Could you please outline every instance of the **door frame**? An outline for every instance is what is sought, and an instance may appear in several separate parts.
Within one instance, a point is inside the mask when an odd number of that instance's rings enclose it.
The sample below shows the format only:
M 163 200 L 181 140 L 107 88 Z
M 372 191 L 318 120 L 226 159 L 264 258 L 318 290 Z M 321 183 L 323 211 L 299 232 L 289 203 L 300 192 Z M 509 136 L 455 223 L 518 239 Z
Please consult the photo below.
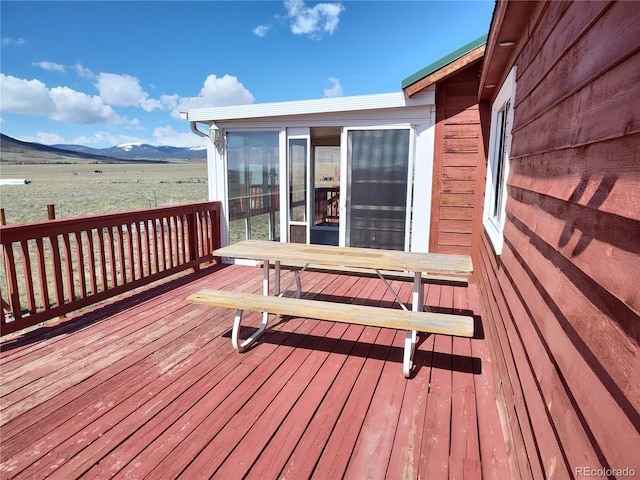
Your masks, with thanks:
M 404 250 L 409 251 L 411 247 L 412 230 L 416 227 L 413 224 L 414 219 L 412 214 L 413 208 L 414 189 L 415 153 L 416 135 L 415 126 L 407 123 L 405 124 L 377 125 L 353 126 L 344 126 L 342 130 L 341 141 L 341 166 L 340 203 L 340 217 L 342 221 L 340 223 L 340 246 L 346 246 L 347 230 L 347 191 L 350 182 L 348 150 L 348 136 L 350 131 L 389 130 L 409 130 L 409 143 L 407 173 L 407 191 L 406 196 L 405 227 Z

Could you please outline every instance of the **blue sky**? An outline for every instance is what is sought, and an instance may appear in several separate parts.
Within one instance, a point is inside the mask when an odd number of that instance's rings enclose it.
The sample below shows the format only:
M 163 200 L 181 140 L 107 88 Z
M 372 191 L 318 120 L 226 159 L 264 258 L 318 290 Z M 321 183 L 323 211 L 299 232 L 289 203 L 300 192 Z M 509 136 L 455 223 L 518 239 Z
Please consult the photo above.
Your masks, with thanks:
M 45 2 L 1 0 L 0 5 L 1 30 L 0 85 L 0 131 L 15 138 L 47 144 L 77 143 L 99 148 L 137 141 L 156 145 L 199 146 L 204 141 L 189 131 L 188 122 L 179 119 L 179 112 L 189 108 L 347 96 L 401 91 L 401 80 L 487 32 L 494 6 L 493 0 L 443 1 L 255 1 L 93 1 Z

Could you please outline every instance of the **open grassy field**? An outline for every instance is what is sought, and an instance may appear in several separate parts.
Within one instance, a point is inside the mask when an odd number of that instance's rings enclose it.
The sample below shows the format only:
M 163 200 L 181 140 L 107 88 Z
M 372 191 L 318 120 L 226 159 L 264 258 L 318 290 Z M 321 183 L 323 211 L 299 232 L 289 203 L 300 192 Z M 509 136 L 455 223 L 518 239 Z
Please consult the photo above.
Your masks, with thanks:
M 112 212 L 196 201 L 208 200 L 207 185 L 207 163 L 177 164 L 141 164 L 129 163 L 125 164 L 74 164 L 0 165 L 0 179 L 18 178 L 31 180 L 29 185 L 0 185 L 0 208 L 4 208 L 7 224 L 47 220 L 47 204 L 55 204 L 56 218 L 60 218 Z

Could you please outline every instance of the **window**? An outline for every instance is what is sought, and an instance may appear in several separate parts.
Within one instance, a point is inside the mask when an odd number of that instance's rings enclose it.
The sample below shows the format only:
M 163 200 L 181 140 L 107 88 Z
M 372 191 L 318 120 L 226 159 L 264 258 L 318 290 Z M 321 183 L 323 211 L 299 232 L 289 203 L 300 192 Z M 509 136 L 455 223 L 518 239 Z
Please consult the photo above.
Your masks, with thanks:
M 277 240 L 279 229 L 279 132 L 228 132 L 226 141 L 227 151 L 227 181 L 229 222 L 230 244 L 245 239 Z
M 288 167 L 289 171 L 289 241 L 296 243 L 307 243 L 307 171 L 308 149 L 308 140 L 305 138 L 289 138 L 289 145 Z
M 503 231 L 505 222 L 506 194 L 506 186 L 509 170 L 509 158 L 511 146 L 511 132 L 513 121 L 513 99 L 515 95 L 515 67 L 513 67 L 496 98 L 492 106 L 490 141 L 483 215 L 483 224 L 493 245 L 496 254 L 501 254 L 503 243 Z

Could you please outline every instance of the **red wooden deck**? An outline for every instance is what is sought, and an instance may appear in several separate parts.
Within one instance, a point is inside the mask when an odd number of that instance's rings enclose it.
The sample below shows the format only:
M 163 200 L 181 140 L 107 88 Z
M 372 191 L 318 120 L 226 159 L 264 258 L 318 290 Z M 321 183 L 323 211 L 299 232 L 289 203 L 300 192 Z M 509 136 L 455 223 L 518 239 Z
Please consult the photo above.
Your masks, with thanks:
M 402 373 L 403 332 L 295 318 L 275 321 L 256 347 L 241 355 L 232 349 L 230 338 L 232 311 L 187 303 L 184 297 L 204 287 L 261 292 L 262 271 L 254 267 L 214 266 L 109 303 L 26 334 L 4 337 L 0 345 L 2 397 L 0 478 L 223 478 L 509 478 L 507 456 L 494 395 L 495 391 L 475 288 L 427 286 L 426 302 L 434 311 L 471 310 L 477 315 L 477 339 L 430 336 L 422 340 L 415 355 L 417 370 L 413 379 L 406 380 Z M 302 286 L 309 297 L 391 305 L 392 299 L 380 281 L 307 272 Z M 411 297 L 411 283 L 394 283 L 404 300 Z

